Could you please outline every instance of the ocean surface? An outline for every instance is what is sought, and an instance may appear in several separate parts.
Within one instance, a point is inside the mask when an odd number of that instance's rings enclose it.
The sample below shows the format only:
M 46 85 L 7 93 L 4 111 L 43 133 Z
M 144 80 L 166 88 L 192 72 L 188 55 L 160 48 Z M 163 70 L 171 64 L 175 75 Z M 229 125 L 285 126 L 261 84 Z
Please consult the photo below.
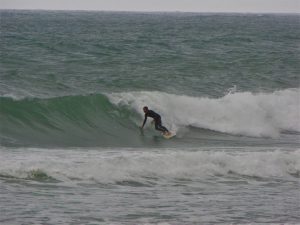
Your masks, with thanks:
M 0 224 L 162 224 L 166 225 L 197 224 L 300 224 L 300 215 L 300 15 L 284 14 L 218 14 L 172 13 L 91 12 L 77 11 L 25 11 L 1 10 L 0 15 L 0 218 Z M 143 120 L 142 108 L 146 105 L 161 115 L 163 124 L 177 135 L 167 141 L 152 126 L 149 118 L 144 130 L 139 130 Z

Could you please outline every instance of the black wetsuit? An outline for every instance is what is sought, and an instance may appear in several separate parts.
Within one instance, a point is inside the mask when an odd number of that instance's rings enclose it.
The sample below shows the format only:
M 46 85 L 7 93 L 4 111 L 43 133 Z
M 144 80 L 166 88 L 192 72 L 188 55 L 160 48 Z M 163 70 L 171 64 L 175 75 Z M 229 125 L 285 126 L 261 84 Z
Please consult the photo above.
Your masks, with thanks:
M 163 132 L 169 132 L 167 128 L 163 126 L 162 127 L 161 116 L 155 112 L 151 110 L 148 110 L 146 114 L 145 112 L 145 118 L 143 123 L 143 127 L 144 126 L 147 120 L 147 117 L 150 117 L 154 119 L 155 123 L 155 129 Z

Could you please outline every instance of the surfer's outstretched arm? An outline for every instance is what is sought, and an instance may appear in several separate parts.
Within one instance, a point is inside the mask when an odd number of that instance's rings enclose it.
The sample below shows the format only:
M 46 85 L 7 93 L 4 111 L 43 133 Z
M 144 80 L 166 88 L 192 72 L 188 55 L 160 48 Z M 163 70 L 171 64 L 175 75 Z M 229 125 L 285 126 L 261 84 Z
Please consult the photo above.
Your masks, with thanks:
M 143 123 L 141 127 L 142 130 L 147 120 L 147 115 L 145 113 L 145 117 Z

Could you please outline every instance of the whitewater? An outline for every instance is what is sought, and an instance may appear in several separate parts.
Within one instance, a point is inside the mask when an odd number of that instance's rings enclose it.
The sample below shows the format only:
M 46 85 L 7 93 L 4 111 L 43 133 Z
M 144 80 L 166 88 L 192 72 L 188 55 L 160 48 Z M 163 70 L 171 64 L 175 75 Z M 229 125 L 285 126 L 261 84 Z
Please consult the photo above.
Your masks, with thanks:
M 167 124 L 176 131 L 181 127 L 194 127 L 232 134 L 259 137 L 263 136 L 268 137 L 277 137 L 281 131 L 300 132 L 300 89 L 288 89 L 281 91 L 276 91 L 272 93 L 259 93 L 243 92 L 229 93 L 222 97 L 216 99 L 205 97 L 195 97 L 178 95 L 156 92 L 115 93 L 108 95 L 109 99 L 116 105 L 129 107 L 137 112 L 141 112 L 141 105 L 149 105 L 164 115 L 166 119 Z
M 24 224 L 123 224 L 165 225 L 198 224 L 300 224 L 300 112 L 299 15 L 158 13 L 0 10 L 1 51 L 0 60 L 0 223 L 5 225 Z M 148 107 L 161 115 L 163 125 L 177 135 L 167 141 L 154 128 L 149 118 L 144 129 L 139 129 L 144 119 L 143 106 Z

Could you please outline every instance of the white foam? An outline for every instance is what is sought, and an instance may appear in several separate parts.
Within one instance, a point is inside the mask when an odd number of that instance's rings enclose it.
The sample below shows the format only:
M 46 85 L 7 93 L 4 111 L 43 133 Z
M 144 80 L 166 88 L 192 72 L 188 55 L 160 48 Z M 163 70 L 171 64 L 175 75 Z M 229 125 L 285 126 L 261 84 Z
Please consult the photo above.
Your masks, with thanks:
M 293 176 L 299 176 L 300 170 L 300 150 L 284 151 L 280 149 L 266 150 L 261 149 L 257 150 L 255 149 L 229 150 L 212 148 L 207 150 L 195 149 L 176 150 L 174 149 L 159 149 L 156 151 L 149 149 L 119 149 L 115 150 L 105 149 L 92 150 L 84 149 L 69 150 L 41 149 L 20 149 L 16 151 L 9 150 L 0 152 L 2 162 L 0 166 L 0 174 L 6 176 L 11 176 L 21 178 L 30 178 L 32 171 L 40 171 L 48 176 L 67 183 L 86 182 L 92 182 L 111 183 L 130 180 L 140 182 L 148 182 L 148 179 L 152 177 L 156 180 L 183 179 L 202 179 L 208 176 L 229 175 L 234 174 L 266 178 L 275 177 L 282 177 L 285 179 L 293 179 Z
M 176 130 L 181 127 L 191 126 L 239 135 L 244 135 L 258 137 L 266 136 L 267 137 L 277 137 L 283 129 L 284 130 L 300 132 L 300 89 L 285 89 L 287 90 L 276 91 L 272 93 L 262 93 L 238 92 L 230 93 L 220 98 L 197 97 L 177 95 L 160 92 L 136 92 L 114 93 L 107 95 L 111 102 L 117 105 L 124 105 L 129 107 L 143 115 L 142 108 L 145 105 L 161 114 L 163 119 L 167 126 Z
M 0 96 L 1 97 L 11 98 L 12 99 L 18 101 L 16 100 L 21 100 L 25 98 L 25 96 L 16 94 L 17 93 L 6 93 L 8 94 L 4 94 Z

